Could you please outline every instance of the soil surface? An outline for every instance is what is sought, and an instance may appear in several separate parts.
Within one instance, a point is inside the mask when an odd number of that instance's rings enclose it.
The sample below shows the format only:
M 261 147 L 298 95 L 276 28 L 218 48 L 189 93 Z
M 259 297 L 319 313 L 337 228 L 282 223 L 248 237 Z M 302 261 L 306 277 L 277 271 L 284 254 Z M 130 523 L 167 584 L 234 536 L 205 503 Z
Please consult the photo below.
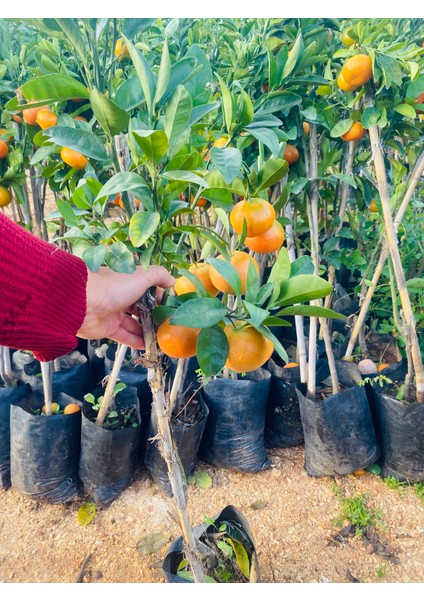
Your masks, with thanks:
M 197 525 L 206 517 L 214 517 L 229 503 L 239 509 L 249 522 L 257 549 L 262 583 L 421 583 L 424 579 L 424 504 L 413 487 L 389 488 L 379 475 L 371 474 L 315 478 L 307 475 L 303 467 L 304 446 L 267 450 L 272 466 L 256 475 L 218 468 L 198 460 L 195 471 L 206 470 L 212 478 L 212 487 L 203 490 L 192 485 L 188 486 L 188 507 L 192 524 Z M 53 504 L 33 500 L 12 489 L 0 490 L 0 583 L 166 583 L 161 564 L 172 540 L 181 534 L 175 515 L 174 500 L 163 494 L 141 464 L 133 481 L 108 508 L 98 508 L 94 518 L 86 527 L 78 524 L 77 511 L 87 498 L 82 497 L 68 504 Z M 381 515 L 364 535 L 354 535 L 347 520 L 340 521 L 342 497 L 352 497 L 362 494 L 370 513 Z M 166 544 L 150 554 L 141 555 L 137 548 L 138 542 L 151 534 L 161 534 Z

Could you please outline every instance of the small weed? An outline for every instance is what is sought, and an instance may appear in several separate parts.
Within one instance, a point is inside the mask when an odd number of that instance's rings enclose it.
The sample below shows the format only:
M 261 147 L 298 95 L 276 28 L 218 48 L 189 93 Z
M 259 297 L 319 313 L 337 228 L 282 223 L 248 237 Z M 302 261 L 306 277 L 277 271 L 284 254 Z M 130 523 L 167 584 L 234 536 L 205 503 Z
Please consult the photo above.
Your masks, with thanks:
M 420 482 L 415 484 L 414 485 L 415 492 L 417 496 L 421 501 L 424 505 L 424 482 Z
M 383 480 L 389 489 L 395 490 L 399 492 L 399 494 L 403 495 L 407 493 L 407 489 L 409 486 L 407 482 L 401 481 L 400 481 L 394 477 L 390 476 L 387 477 L 383 479 Z
M 374 527 L 377 528 L 382 528 L 381 513 L 380 509 L 372 510 L 367 504 L 368 494 L 357 494 L 353 496 L 344 498 L 340 491 L 336 493 L 341 501 L 341 513 L 340 517 L 336 519 L 336 525 L 340 527 L 345 519 L 354 527 L 356 535 L 363 535 L 367 529 Z
M 382 564 L 378 566 L 376 570 L 376 574 L 379 579 L 382 579 L 386 577 L 387 573 L 387 563 L 382 563 Z

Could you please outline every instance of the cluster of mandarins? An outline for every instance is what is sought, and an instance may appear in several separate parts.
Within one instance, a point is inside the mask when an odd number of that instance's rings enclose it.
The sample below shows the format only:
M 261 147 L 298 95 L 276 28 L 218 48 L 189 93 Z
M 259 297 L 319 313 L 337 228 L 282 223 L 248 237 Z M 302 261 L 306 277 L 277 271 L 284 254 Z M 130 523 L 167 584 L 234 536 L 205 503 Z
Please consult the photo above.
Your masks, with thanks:
M 356 54 L 345 61 L 341 70 L 337 78 L 338 87 L 343 91 L 350 92 L 354 91 L 363 86 L 371 80 L 373 75 L 372 62 L 370 56 L 363 54 Z M 350 128 L 341 138 L 347 142 L 358 140 L 364 137 L 367 131 L 359 121 L 355 121 Z

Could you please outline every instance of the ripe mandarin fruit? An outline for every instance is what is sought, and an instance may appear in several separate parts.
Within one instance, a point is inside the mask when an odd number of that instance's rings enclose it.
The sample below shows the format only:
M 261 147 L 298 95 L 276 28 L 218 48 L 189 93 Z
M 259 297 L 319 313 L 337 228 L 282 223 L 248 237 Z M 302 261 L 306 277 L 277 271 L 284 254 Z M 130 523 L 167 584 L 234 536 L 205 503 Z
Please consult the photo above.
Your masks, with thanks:
M 228 338 L 229 351 L 225 366 L 229 369 L 236 372 L 248 372 L 258 369 L 268 361 L 274 350 L 274 346 L 272 342 L 250 325 L 245 325 L 237 322 L 236 325 L 230 324 L 225 325 L 224 332 Z
M 218 138 L 213 142 L 212 147 L 223 148 L 227 146 L 228 142 L 228 137 L 226 136 L 220 136 L 222 137 Z M 203 160 L 206 161 L 210 160 L 210 156 L 209 149 L 206 149 L 206 150 L 203 156 Z
M 5 158 L 8 154 L 9 150 L 8 145 L 4 140 L 0 139 L 0 159 L 1 159 Z
M 415 103 L 420 104 L 424 104 L 424 92 L 421 92 L 415 99 Z M 422 114 L 423 112 L 422 110 L 417 108 L 418 109 L 415 109 L 417 114 Z
M 247 248 L 255 252 L 264 254 L 267 253 L 274 252 L 280 249 L 284 242 L 285 236 L 283 227 L 279 221 L 275 220 L 271 227 L 266 231 L 258 236 L 250 237 L 246 237 L 244 242 Z
M 74 118 L 75 120 L 79 120 L 85 122 L 87 122 L 87 119 L 85 117 L 81 116 L 75 116 Z
M 206 198 L 202 197 L 199 197 L 196 203 L 196 207 L 202 207 L 206 206 L 207 202 L 208 202 Z M 195 197 L 194 194 L 191 194 L 190 199 L 190 204 L 193 204 L 194 202 Z
M 20 123 L 22 123 L 22 117 L 17 114 L 13 114 L 12 117 L 13 121 L 14 121 L 19 124 Z
M 75 403 L 71 403 L 67 405 L 66 405 L 64 409 L 64 414 L 72 414 L 80 411 L 81 409 L 79 405 Z
M 231 254 L 230 262 L 239 274 L 241 281 L 241 294 L 244 294 L 246 290 L 246 282 L 249 263 L 252 262 L 257 272 L 259 273 L 259 266 L 256 260 L 246 252 L 237 250 Z M 222 292 L 226 292 L 230 294 L 234 294 L 234 290 L 222 275 L 212 266 L 210 268 L 210 279 L 215 288 Z M 221 255 L 216 257 L 221 260 L 225 260 L 223 256 Z
M 2 208 L 6 206 L 11 203 L 12 197 L 12 196 L 9 190 L 9 189 L 4 186 L 0 185 L 0 208 Z
M 366 84 L 371 79 L 373 74 L 372 69 L 372 62 L 370 56 L 363 54 L 356 54 L 345 61 L 341 71 L 341 75 L 348 86 L 352 86 L 355 89 Z
M 64 163 L 78 170 L 84 169 L 88 162 L 87 158 L 79 152 L 64 146 L 61 150 L 60 155 Z
M 50 127 L 57 125 L 57 116 L 54 112 L 47 108 L 44 108 L 38 111 L 36 119 L 36 123 L 44 130 Z
M 122 38 L 120 38 L 116 41 L 114 53 L 116 58 L 121 59 L 124 57 L 128 57 L 129 55 L 129 51 L 127 46 Z
M 339 88 L 344 91 L 350 92 L 355 90 L 356 89 L 355 86 L 348 85 L 344 79 L 342 73 L 340 72 L 337 78 L 337 83 Z
M 383 370 L 389 366 L 390 366 L 389 363 L 382 363 L 377 366 L 377 372 L 379 372 Z
M 355 121 L 350 128 L 345 134 L 341 136 L 343 140 L 347 142 L 361 139 L 365 136 L 367 131 L 359 121 Z
M 303 130 L 305 135 L 309 135 L 310 129 L 310 124 L 307 122 L 303 122 L 302 124 Z
M 274 207 L 266 200 L 259 198 L 251 198 L 253 199 L 239 201 L 233 208 L 230 213 L 230 222 L 236 233 L 241 234 L 243 230 L 244 218 L 246 221 L 248 237 L 253 237 L 262 233 L 269 229 L 276 219 L 276 215 Z
M 284 369 L 295 368 L 293 367 L 297 367 L 300 365 L 296 362 L 290 362 L 283 366 Z
M 25 109 L 22 111 L 23 119 L 26 123 L 33 126 L 37 124 L 36 122 L 37 116 L 39 111 L 43 109 L 48 109 L 48 106 L 41 106 L 39 107 Z
M 53 414 L 59 411 L 60 410 L 60 406 L 58 403 L 52 402 L 51 408 Z M 43 405 L 42 409 L 42 413 L 45 414 L 46 414 L 47 410 L 47 406 L 45 405 Z
M 290 165 L 294 164 L 299 158 L 299 152 L 296 147 L 290 144 L 286 144 L 286 146 L 283 157 L 288 163 Z
M 374 213 L 378 213 L 378 208 L 375 200 L 373 199 L 372 199 L 369 206 L 369 211 Z
M 189 272 L 196 276 L 203 285 L 208 293 L 215 297 L 218 295 L 219 291 L 213 284 L 210 277 L 210 265 L 206 263 L 197 263 L 189 267 Z M 195 287 L 188 277 L 183 275 L 183 276 L 176 278 L 175 285 L 175 291 L 178 296 L 188 293 L 197 291 Z
M 0 136 L 3 136 L 7 134 L 7 130 L 8 129 L 3 128 L 1 129 L 0 130 Z M 13 138 L 13 136 L 9 134 L 10 135 L 7 135 L 7 141 L 11 141 Z
M 157 330 L 157 340 L 159 347 L 163 353 L 173 358 L 189 358 L 196 355 L 196 346 L 198 337 L 201 330 L 198 328 L 193 328 L 180 325 L 173 325 L 168 318 L 160 324 Z

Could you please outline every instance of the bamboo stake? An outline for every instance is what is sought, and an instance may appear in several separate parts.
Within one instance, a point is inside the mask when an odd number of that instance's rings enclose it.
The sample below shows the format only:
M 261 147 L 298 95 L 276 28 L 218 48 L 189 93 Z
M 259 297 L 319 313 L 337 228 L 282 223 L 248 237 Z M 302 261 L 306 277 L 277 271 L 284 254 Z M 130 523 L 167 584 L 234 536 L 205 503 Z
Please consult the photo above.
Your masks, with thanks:
M 415 372 L 416 388 L 416 398 L 417 402 L 424 402 L 424 368 L 421 355 L 418 338 L 416 332 L 415 321 L 407 288 L 398 246 L 397 233 L 392 216 L 391 211 L 386 172 L 384 163 L 384 159 L 378 127 L 375 125 L 369 128 L 373 158 L 382 207 L 386 238 L 389 252 L 392 262 L 397 283 L 399 296 L 401 301 L 405 323 L 405 327 L 408 331 L 407 337 L 410 341 L 412 361 Z M 367 93 L 365 96 L 365 106 L 372 108 L 373 104 L 371 97 Z
M 46 407 L 45 413 L 48 417 L 52 415 L 52 406 L 53 400 L 52 387 L 53 365 L 51 361 L 46 362 L 40 362 L 41 367 L 43 388 L 44 398 L 44 403 Z
M 311 234 L 311 254 L 314 265 L 314 271 L 315 275 L 319 275 L 319 267 L 318 216 L 318 154 L 316 124 L 310 124 L 310 170 L 311 190 L 310 201 L 307 201 L 307 208 Z M 316 346 L 318 326 L 318 318 L 310 317 L 309 347 L 308 384 L 308 395 L 315 398 L 316 390 Z M 331 342 L 327 319 L 320 318 L 319 321 L 323 334 L 333 391 L 334 394 L 338 393 L 340 389 Z M 316 300 L 310 303 L 317 306 L 322 306 L 322 301 Z
M 114 390 L 128 348 L 125 344 L 118 345 L 113 366 L 112 371 L 107 380 L 107 384 L 101 405 L 99 409 L 95 423 L 97 426 L 102 427 L 102 426 L 107 414 L 111 408 L 114 397 Z
M 185 555 L 190 564 L 193 574 L 196 583 L 203 583 L 205 579 L 204 573 L 197 546 L 197 542 L 191 525 L 187 509 L 186 486 L 185 478 L 174 442 L 170 422 L 170 410 L 169 401 L 164 392 L 165 387 L 162 367 L 161 354 L 157 344 L 151 311 L 155 298 L 148 293 L 143 296 L 137 304 L 140 311 L 140 318 L 143 329 L 146 348 L 142 363 L 147 369 L 147 379 L 152 392 L 152 416 L 157 422 L 160 451 L 167 465 L 169 479 L 176 507 L 185 546 Z
M 388 253 L 387 246 L 384 239 L 378 243 L 382 244 L 382 248 L 379 260 L 375 269 L 371 284 L 366 295 L 359 314 L 354 326 L 345 355 L 347 361 L 351 356 L 358 336 L 364 322 L 375 290 L 387 259 Z M 411 175 L 409 185 L 403 200 L 393 221 L 394 226 L 397 231 L 411 199 L 414 193 L 424 169 L 424 153 L 423 151 L 416 163 Z

